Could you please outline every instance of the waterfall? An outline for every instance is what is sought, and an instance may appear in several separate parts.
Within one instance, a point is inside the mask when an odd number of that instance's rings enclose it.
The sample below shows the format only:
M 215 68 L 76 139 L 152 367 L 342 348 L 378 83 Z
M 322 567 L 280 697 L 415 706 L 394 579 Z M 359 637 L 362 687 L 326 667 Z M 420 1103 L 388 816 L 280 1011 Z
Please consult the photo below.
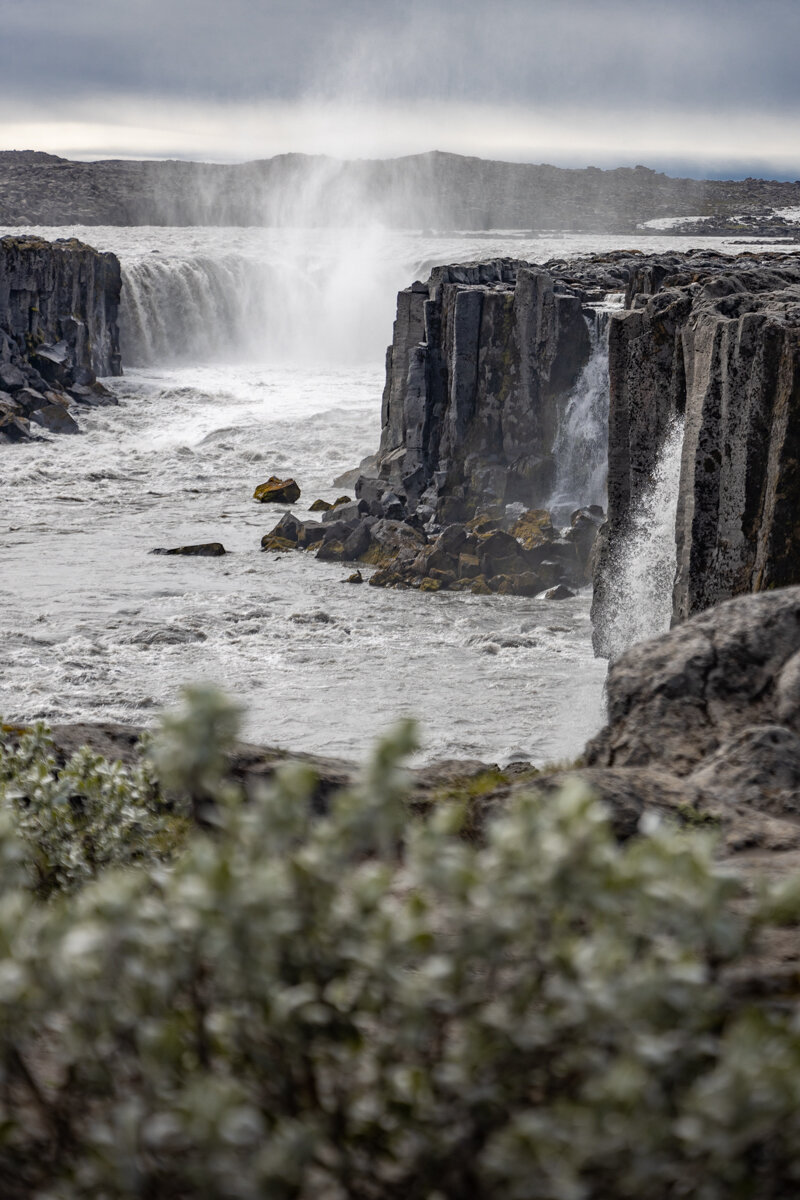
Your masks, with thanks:
M 610 313 L 622 307 L 622 294 L 609 294 L 600 305 L 592 306 L 585 314 L 591 342 L 590 356 L 571 392 L 562 415 L 554 445 L 556 464 L 556 482 L 549 506 L 557 526 L 567 523 L 571 512 L 578 507 L 596 504 L 605 507 L 607 484 L 609 382 L 608 369 L 608 330 Z
M 388 253 L 385 239 L 368 231 L 342 231 L 318 237 L 309 247 L 309 238 L 283 237 L 279 245 L 256 240 L 251 251 L 240 245 L 219 254 L 203 253 L 178 241 L 175 252 L 153 252 L 121 259 L 123 283 L 120 323 L 123 365 L 133 366 L 187 362 L 229 361 L 359 363 L 381 359 L 394 314 L 394 298 L 413 268 L 399 257 Z
M 670 626 L 672 611 L 672 592 L 676 568 L 676 547 L 675 532 L 684 426 L 682 418 L 675 418 L 668 431 L 649 484 L 632 514 L 628 528 L 605 567 L 602 585 L 603 599 L 602 644 L 612 662 L 632 645 L 667 631 Z

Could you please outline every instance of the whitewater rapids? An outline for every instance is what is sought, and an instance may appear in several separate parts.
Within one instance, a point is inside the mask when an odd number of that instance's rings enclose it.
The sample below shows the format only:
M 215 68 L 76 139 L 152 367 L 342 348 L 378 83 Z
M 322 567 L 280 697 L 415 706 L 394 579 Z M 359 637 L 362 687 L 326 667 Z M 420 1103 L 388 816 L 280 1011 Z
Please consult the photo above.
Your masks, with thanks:
M 74 236 L 120 256 L 126 285 L 121 320 L 125 378 L 111 382 L 121 406 L 81 412 L 83 435 L 0 451 L 4 524 L 0 536 L 0 713 L 6 720 L 113 720 L 149 724 L 190 680 L 219 683 L 243 705 L 248 740 L 359 759 L 373 737 L 403 713 L 421 718 L 424 758 L 475 757 L 502 763 L 518 758 L 540 763 L 573 757 L 602 722 L 602 687 L 607 664 L 591 656 L 588 594 L 562 604 L 536 599 L 388 591 L 343 583 L 348 571 L 299 553 L 263 554 L 258 542 L 283 511 L 252 502 L 252 488 L 272 473 L 296 476 L 303 490 L 301 504 L 341 494 L 332 479 L 378 447 L 384 348 L 390 337 L 396 291 L 436 263 L 505 255 L 537 261 L 613 247 L 613 238 L 390 234 L 319 231 L 79 228 L 38 230 L 46 237 Z M 152 557 L 151 548 L 220 539 L 231 553 L 220 560 Z M 626 238 L 648 250 L 683 247 L 681 239 Z

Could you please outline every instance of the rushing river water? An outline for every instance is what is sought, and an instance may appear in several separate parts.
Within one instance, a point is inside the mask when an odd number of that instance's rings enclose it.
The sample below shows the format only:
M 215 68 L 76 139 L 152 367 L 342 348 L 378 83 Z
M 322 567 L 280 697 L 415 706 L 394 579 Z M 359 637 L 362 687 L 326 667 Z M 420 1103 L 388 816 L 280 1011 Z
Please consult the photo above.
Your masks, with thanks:
M 252 502 L 252 488 L 272 473 L 295 476 L 303 489 L 302 504 L 340 494 L 332 479 L 378 447 L 384 347 L 390 339 L 397 290 L 439 263 L 502 255 L 537 261 L 626 245 L 648 250 L 724 244 L 712 239 L 442 235 L 242 229 L 81 228 L 39 230 L 47 237 L 73 236 L 118 254 L 123 266 L 123 379 L 112 382 L 121 406 L 80 413 L 83 435 L 0 449 L 0 714 L 14 719 L 151 721 L 188 680 L 221 683 L 243 706 L 249 740 L 359 758 L 371 738 L 401 714 L 417 715 L 422 725 L 425 757 L 472 756 L 502 762 L 521 757 L 539 763 L 574 756 L 601 723 L 605 664 L 591 656 L 588 594 L 561 604 L 538 599 L 388 591 L 343 583 L 349 571 L 301 554 L 263 554 L 258 543 L 281 512 Z M 220 539 L 231 553 L 222 559 L 153 558 L 151 548 Z M 603 372 L 587 375 L 586 419 L 596 424 Z

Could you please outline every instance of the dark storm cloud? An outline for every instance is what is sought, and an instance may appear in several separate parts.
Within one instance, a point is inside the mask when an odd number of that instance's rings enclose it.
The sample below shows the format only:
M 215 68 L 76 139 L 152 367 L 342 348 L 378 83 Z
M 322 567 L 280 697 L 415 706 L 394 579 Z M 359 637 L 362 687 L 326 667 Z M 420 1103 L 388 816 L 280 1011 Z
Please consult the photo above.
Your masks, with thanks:
M 757 5 L 736 0 L 498 0 L 380 3 L 371 0 L 82 0 L 3 0 L 0 10 L 0 93 L 71 98 L 103 92 L 220 100 L 297 99 L 311 95 L 396 100 L 406 97 L 554 106 L 563 101 L 620 109 L 627 105 L 690 109 L 800 108 L 800 71 L 796 68 L 800 34 L 800 1 L 764 0 Z

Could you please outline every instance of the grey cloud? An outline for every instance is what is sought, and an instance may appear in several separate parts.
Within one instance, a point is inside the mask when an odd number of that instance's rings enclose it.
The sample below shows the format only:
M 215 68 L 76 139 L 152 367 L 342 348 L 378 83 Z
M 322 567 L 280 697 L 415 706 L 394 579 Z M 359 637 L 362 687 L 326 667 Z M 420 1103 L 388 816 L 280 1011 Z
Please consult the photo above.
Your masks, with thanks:
M 800 4 L 795 0 L 767 0 L 758 6 L 739 0 L 677 0 L 658 4 L 642 0 L 440 0 L 437 6 L 417 0 L 377 3 L 371 0 L 83 0 L 71 6 L 60 0 L 3 0 L 0 51 L 0 92 L 67 98 L 113 92 L 220 99 L 242 99 L 352 96 L 355 100 L 430 98 L 537 105 L 592 104 L 619 110 L 627 105 L 688 111 L 697 105 L 722 112 L 751 105 L 766 110 L 800 105 L 800 75 L 795 64 L 800 37 Z

